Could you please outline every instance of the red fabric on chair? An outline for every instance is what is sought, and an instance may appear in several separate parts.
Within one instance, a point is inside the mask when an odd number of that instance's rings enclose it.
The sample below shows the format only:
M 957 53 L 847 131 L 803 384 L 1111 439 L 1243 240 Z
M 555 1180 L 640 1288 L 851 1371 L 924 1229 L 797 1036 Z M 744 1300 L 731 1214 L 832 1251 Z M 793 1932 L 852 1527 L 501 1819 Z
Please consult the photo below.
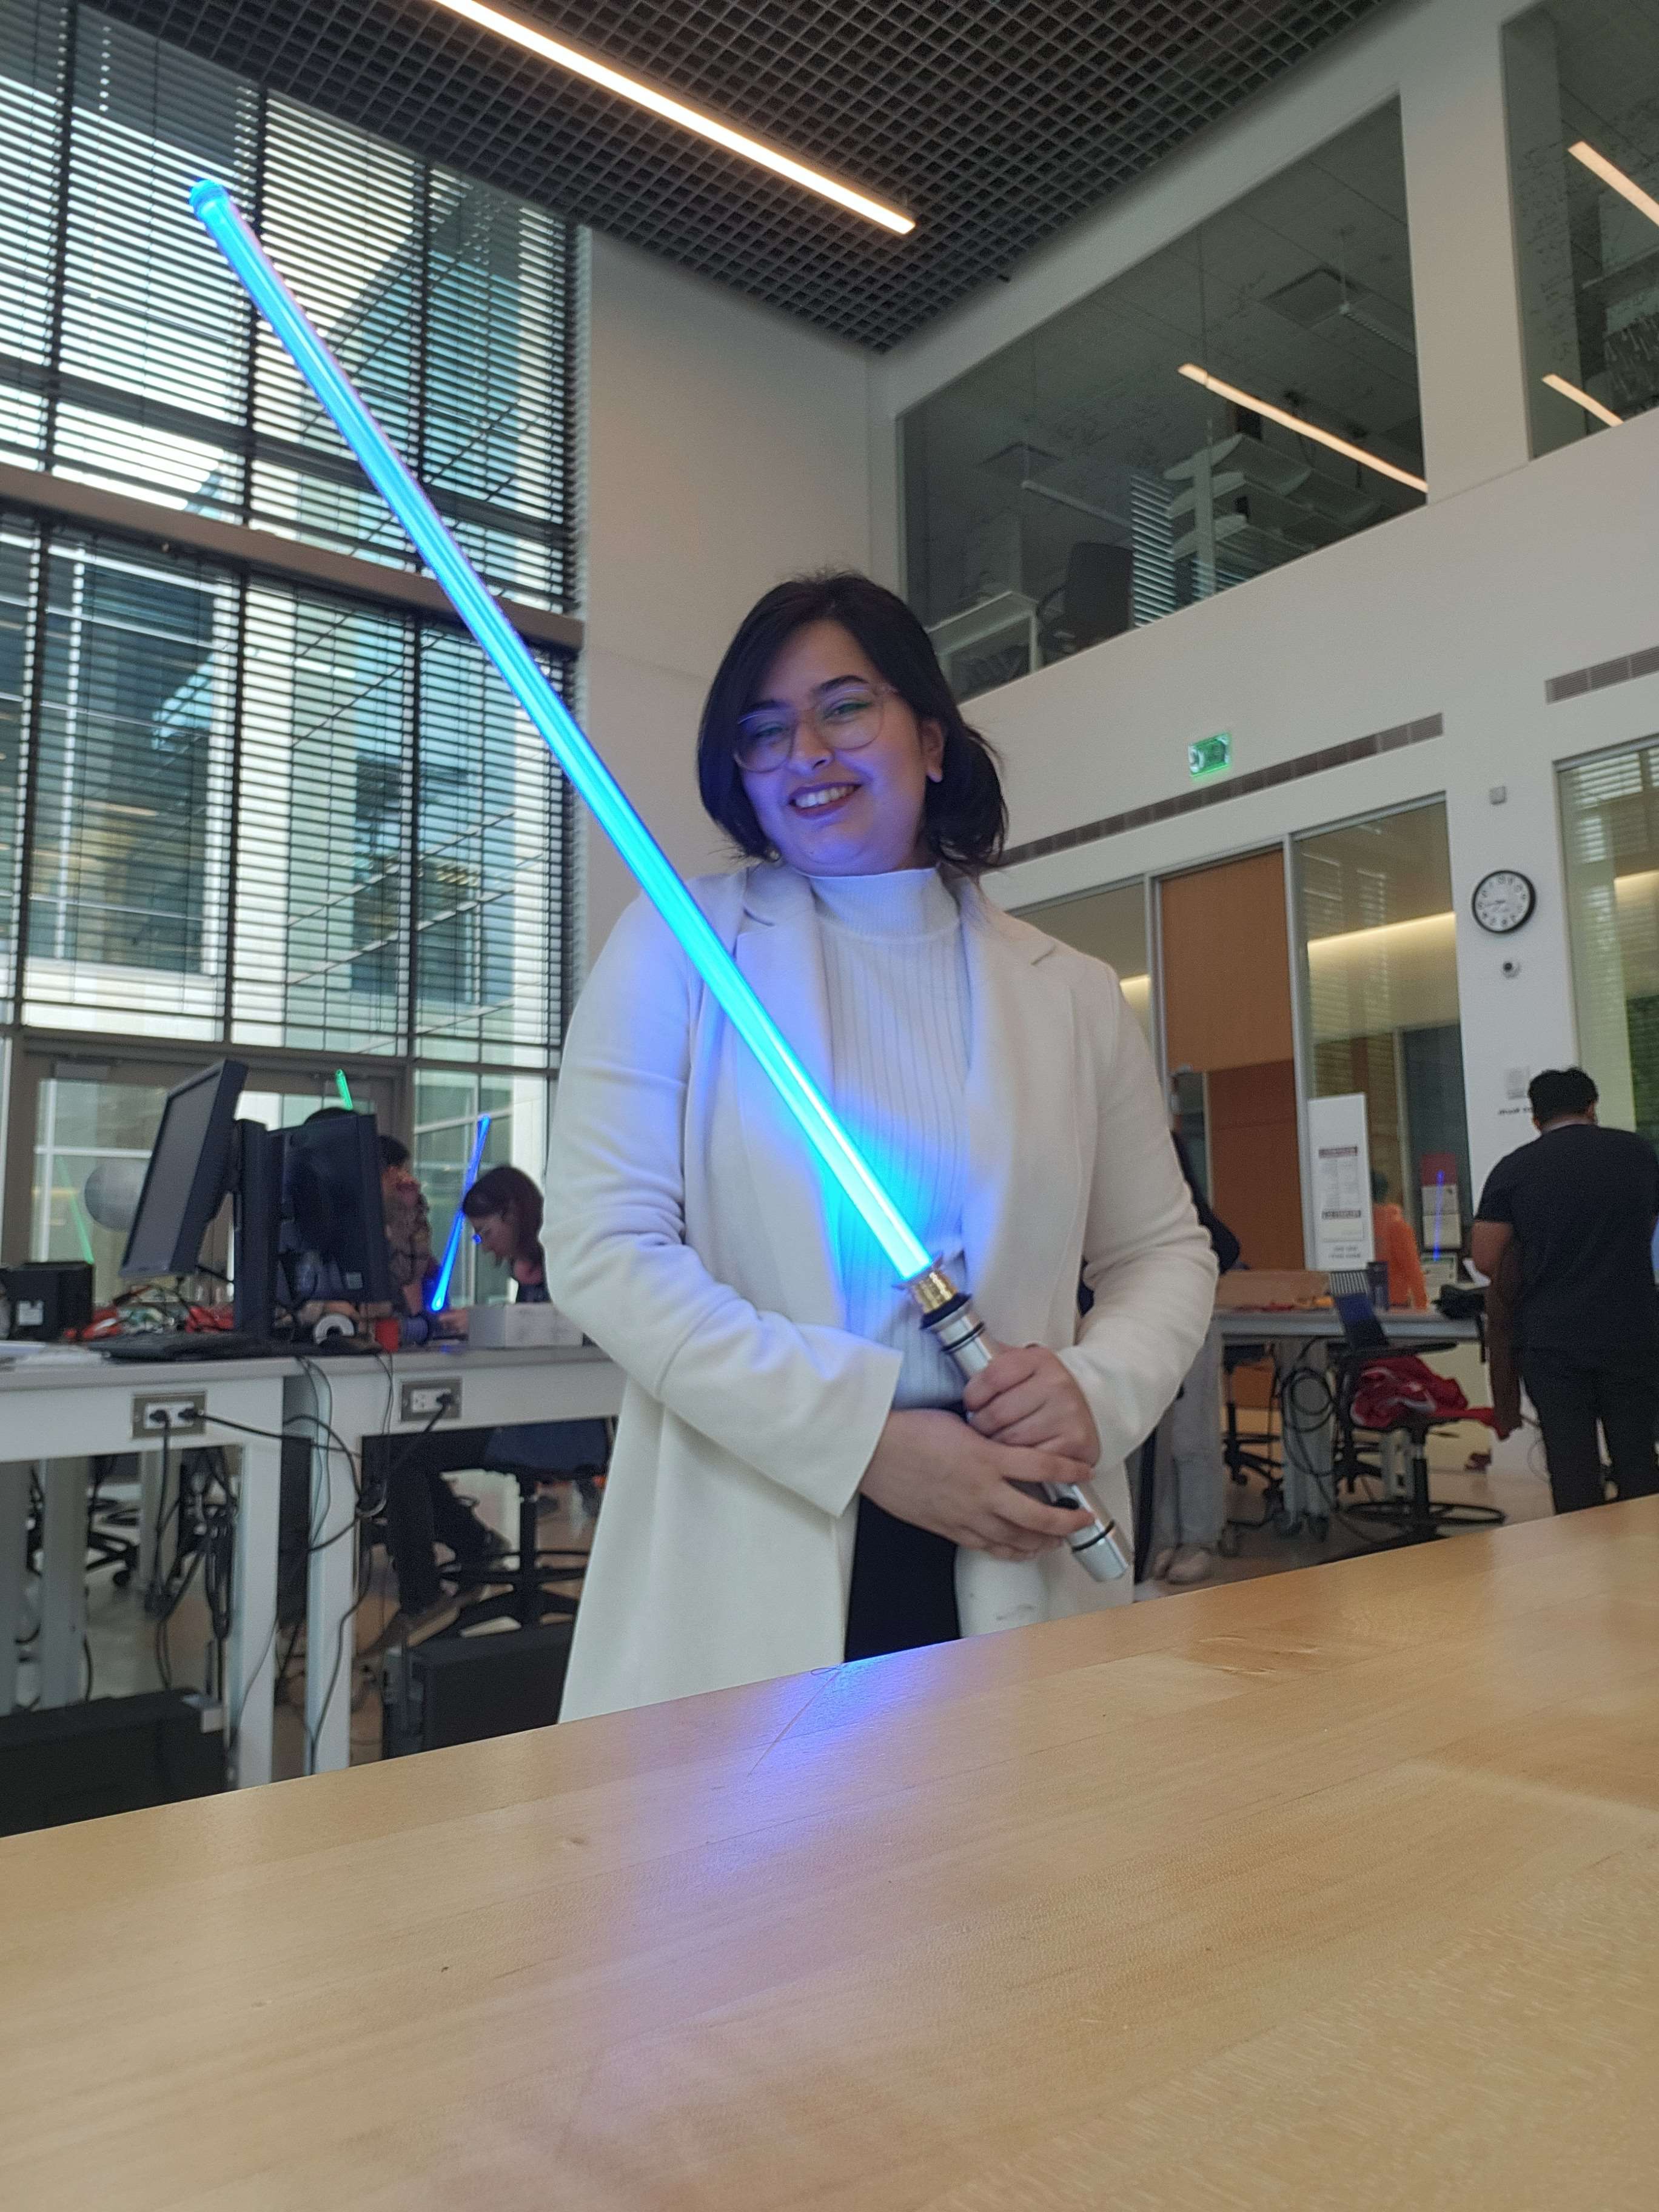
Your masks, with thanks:
M 1360 1375 L 1351 1403 L 1352 1419 L 1359 1426 L 1379 1432 L 1425 1421 L 1437 1423 L 1463 1419 L 1493 1424 L 1492 1409 L 1471 1407 L 1457 1382 L 1437 1373 L 1415 1355 L 1401 1354 L 1367 1363 Z

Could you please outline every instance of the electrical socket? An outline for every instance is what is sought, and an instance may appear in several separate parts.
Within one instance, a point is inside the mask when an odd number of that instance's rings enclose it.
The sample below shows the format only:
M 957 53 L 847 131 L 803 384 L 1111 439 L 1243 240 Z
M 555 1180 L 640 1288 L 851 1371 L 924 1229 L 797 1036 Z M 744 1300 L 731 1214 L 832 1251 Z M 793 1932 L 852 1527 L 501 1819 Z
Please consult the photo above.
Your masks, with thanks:
M 133 1437 L 154 1442 L 164 1436 L 198 1433 L 205 1427 L 206 1392 L 203 1391 L 178 1391 L 167 1393 L 134 1394 L 131 1403 Z
M 422 1422 L 459 1419 L 461 1402 L 461 1379 L 456 1379 L 404 1381 L 401 1386 L 400 1419 L 405 1422 Z

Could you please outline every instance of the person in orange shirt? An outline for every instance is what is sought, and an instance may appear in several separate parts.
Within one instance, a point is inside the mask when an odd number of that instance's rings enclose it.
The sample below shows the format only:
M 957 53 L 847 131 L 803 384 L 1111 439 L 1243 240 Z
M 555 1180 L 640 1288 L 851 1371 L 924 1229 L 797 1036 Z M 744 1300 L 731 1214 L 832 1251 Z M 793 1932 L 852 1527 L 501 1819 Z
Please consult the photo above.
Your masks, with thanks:
M 1395 1309 L 1426 1310 L 1429 1302 L 1416 1237 L 1401 1207 L 1389 1201 L 1389 1180 L 1380 1170 L 1372 1172 L 1375 1250 L 1377 1258 L 1387 1262 L 1389 1273 L 1389 1304 Z

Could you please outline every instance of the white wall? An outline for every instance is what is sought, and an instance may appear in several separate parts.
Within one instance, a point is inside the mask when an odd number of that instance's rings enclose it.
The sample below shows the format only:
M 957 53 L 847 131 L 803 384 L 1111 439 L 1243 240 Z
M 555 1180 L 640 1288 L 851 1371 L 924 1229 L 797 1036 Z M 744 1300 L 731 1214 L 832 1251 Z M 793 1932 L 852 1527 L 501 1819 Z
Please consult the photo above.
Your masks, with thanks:
M 1473 1166 L 1477 1178 L 1529 1127 L 1505 1078 L 1571 1057 L 1576 1049 L 1553 772 L 1557 760 L 1659 732 L 1659 681 L 1650 678 L 1553 708 L 1543 700 L 1546 677 L 1659 641 L 1655 494 L 1659 489 L 1659 419 L 1650 418 L 1530 462 L 1502 97 L 1502 28 L 1529 0 L 1420 0 L 1382 11 L 1032 258 L 1005 284 L 990 285 L 878 365 L 873 416 L 884 435 L 906 409 L 1152 254 L 1389 100 L 1401 101 L 1430 500 L 1425 508 L 974 702 L 972 714 L 1005 751 L 1016 843 L 1184 791 L 1188 740 L 1231 729 L 1238 772 L 1441 712 L 1444 738 L 1021 867 L 992 886 L 1011 905 L 1221 857 L 1306 828 L 1444 792 L 1460 916 L 1459 960 Z M 1523 867 L 1539 886 L 1539 911 L 1519 937 L 1500 945 L 1468 918 L 1468 898 L 1480 874 L 1500 864 Z M 900 531 L 896 471 L 878 478 L 877 539 Z
M 693 761 L 697 719 L 707 685 L 732 631 L 753 600 L 781 577 L 835 562 L 865 568 L 871 560 L 868 356 L 616 242 L 595 237 L 592 245 L 589 331 L 584 709 L 595 743 L 678 866 L 685 873 L 722 865 L 720 841 L 697 802 Z M 631 881 L 601 834 L 588 825 L 587 946 L 590 957 L 632 894 Z

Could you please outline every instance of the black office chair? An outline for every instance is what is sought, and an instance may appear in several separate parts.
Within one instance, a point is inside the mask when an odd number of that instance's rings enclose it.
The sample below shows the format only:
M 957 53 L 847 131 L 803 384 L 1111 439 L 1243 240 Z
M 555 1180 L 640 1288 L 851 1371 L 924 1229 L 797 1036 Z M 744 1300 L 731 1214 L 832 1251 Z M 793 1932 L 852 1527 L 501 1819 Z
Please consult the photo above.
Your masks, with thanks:
M 125 1589 L 131 1583 L 139 1565 L 140 1552 L 138 1540 L 139 1508 L 107 1503 L 102 1496 L 104 1484 L 110 1479 L 116 1455 L 102 1455 L 93 1458 L 88 1524 L 87 1561 L 88 1572 L 107 1565 L 113 1569 L 113 1585 Z M 131 1535 L 118 1532 L 131 1529 Z
M 1066 657 L 1132 627 L 1133 554 L 1130 547 L 1094 541 L 1078 541 L 1069 550 L 1065 581 L 1042 599 L 1036 611 L 1040 649 L 1045 662 Z
M 1261 1516 L 1252 1519 L 1229 1515 L 1218 1546 L 1224 1556 L 1237 1556 L 1239 1530 L 1264 1528 L 1278 1522 L 1283 1515 L 1283 1478 L 1279 1462 L 1273 1450 L 1271 1430 L 1248 1443 L 1239 1425 L 1235 1375 L 1240 1370 L 1272 1362 L 1272 1348 L 1265 1343 L 1226 1343 L 1223 1348 L 1223 1395 L 1225 1422 L 1222 1451 L 1232 1485 L 1245 1488 L 1253 1475 L 1264 1485 Z
M 1334 1379 L 1336 1447 L 1332 1465 L 1334 1484 L 1356 1487 L 1361 1480 L 1381 1474 L 1380 1441 L 1389 1434 L 1402 1434 L 1410 1443 L 1410 1492 L 1404 1498 L 1353 1497 L 1343 1509 L 1347 1517 L 1375 1523 L 1394 1531 L 1392 1541 L 1401 1547 L 1436 1540 L 1448 1528 L 1496 1527 L 1504 1523 L 1508 1516 L 1498 1507 L 1435 1501 L 1431 1496 L 1426 1446 L 1430 1435 L 1469 1416 L 1426 1412 L 1398 1413 L 1382 1428 L 1355 1418 L 1354 1404 L 1368 1370 L 1378 1362 L 1377 1352 L 1345 1347 L 1338 1355 L 1338 1370 Z M 1452 1340 L 1411 1346 L 1416 1355 L 1453 1349 Z M 1376 1456 L 1368 1456 L 1359 1440 L 1363 1435 L 1377 1438 Z
M 551 1617 L 569 1617 L 578 1609 L 580 1588 L 589 1555 L 585 1548 L 540 1547 L 538 1522 L 539 1495 L 544 1486 L 568 1480 L 586 1499 L 593 1497 L 605 1471 L 613 1436 L 612 1424 L 595 1421 L 503 1429 L 495 1433 L 484 1462 L 486 1471 L 512 1477 L 519 1487 L 518 1543 L 514 1550 L 497 1561 L 453 1565 L 446 1573 L 462 1599 L 463 1611 L 448 1634 L 470 1632 L 493 1620 L 509 1620 L 522 1628 L 536 1627 Z M 569 1436 L 574 1448 L 570 1463 L 555 1466 L 541 1453 L 533 1462 L 512 1456 L 515 1436 L 535 1437 L 550 1430 Z

